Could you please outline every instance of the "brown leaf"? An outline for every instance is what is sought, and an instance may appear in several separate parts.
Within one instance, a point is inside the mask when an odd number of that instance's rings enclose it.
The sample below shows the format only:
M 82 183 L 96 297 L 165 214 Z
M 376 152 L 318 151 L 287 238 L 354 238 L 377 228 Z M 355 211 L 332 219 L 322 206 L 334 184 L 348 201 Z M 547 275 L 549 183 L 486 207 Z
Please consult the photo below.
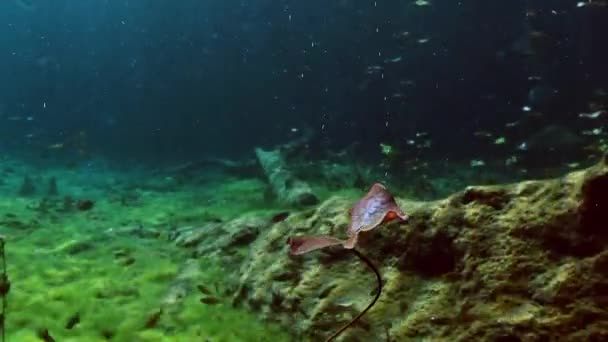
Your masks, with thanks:
M 290 247 L 290 253 L 293 255 L 298 255 L 310 252 L 311 251 L 323 248 L 334 245 L 338 245 L 343 244 L 344 241 L 330 236 L 301 236 L 291 237 L 287 240 Z

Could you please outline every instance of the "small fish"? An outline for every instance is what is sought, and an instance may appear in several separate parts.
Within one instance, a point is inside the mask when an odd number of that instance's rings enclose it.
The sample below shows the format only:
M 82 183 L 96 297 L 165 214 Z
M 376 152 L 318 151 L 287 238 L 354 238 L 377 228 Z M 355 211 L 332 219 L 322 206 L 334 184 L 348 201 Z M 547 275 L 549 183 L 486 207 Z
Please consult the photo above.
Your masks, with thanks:
M 423 149 L 427 149 L 431 148 L 432 144 L 432 140 L 425 140 L 423 143 L 416 145 L 416 148 Z
M 381 153 L 382 154 L 386 156 L 390 156 L 394 151 L 393 146 L 388 144 L 380 143 L 380 147 Z
M 526 17 L 536 17 L 538 13 L 536 10 L 532 9 L 526 9 L 525 14 Z
M 65 329 L 71 330 L 73 328 L 78 324 L 80 323 L 80 316 L 78 312 L 77 312 L 69 318 L 65 326 Z
M 218 304 L 220 303 L 220 299 L 213 297 L 204 297 L 200 299 L 200 302 L 206 304 L 213 305 Z
M 472 167 L 480 167 L 485 166 L 485 162 L 482 160 L 471 160 L 470 165 Z
M 483 138 L 491 138 L 492 136 L 493 135 L 489 132 L 485 131 L 477 131 L 472 134 L 476 137 Z
M 430 4 L 430 2 L 426 0 L 417 0 L 413 3 L 417 6 L 429 6 Z
M 608 1 L 604 0 L 590 0 L 587 2 L 587 6 L 592 7 L 603 8 L 608 7 Z
M 522 142 L 521 144 L 517 146 L 517 150 L 523 151 L 527 151 L 528 149 L 527 143 L 526 142 Z
M 400 56 L 390 59 L 388 59 L 384 60 L 384 63 L 397 63 L 401 61 L 402 59 L 402 57 Z
M 405 38 L 409 36 L 410 34 L 410 32 L 408 31 L 404 31 L 402 32 L 393 34 L 393 37 L 397 39 L 401 38 Z
M 494 144 L 499 145 L 505 144 L 506 142 L 506 138 L 504 137 L 497 137 L 499 138 L 495 139 Z
M 417 132 L 416 135 L 416 137 L 424 137 L 428 135 L 428 133 L 426 132 Z
M 516 164 L 518 161 L 518 157 L 516 156 L 512 156 L 505 160 L 505 164 L 506 166 L 510 166 Z
M 421 38 L 416 41 L 420 44 L 424 44 L 430 41 L 430 38 Z
M 580 119 L 581 118 L 592 119 L 596 119 L 600 117 L 604 112 L 603 110 L 601 110 L 591 113 L 581 113 L 578 115 Z
M 290 214 L 290 213 L 286 211 L 277 214 L 272 217 L 271 220 L 274 224 L 275 223 L 281 222 L 288 218 L 288 217 Z
M 44 328 L 44 329 L 39 330 L 37 334 L 38 337 L 45 342 L 55 342 L 55 340 L 50 334 L 48 330 L 49 329 Z
M 201 284 L 197 285 L 197 289 L 203 294 L 209 296 L 213 295 L 211 291 L 203 285 L 199 285 Z
M 86 199 L 81 199 L 83 200 L 78 200 L 76 203 L 76 208 L 81 211 L 86 211 L 92 209 L 94 205 L 94 203 L 92 200 Z
M 413 80 L 403 80 L 399 81 L 400 86 L 401 85 L 408 86 L 413 86 L 417 83 Z
M 368 66 L 366 70 L 366 73 L 369 74 L 373 74 L 381 72 L 383 69 L 383 67 L 382 66 L 374 65 L 372 66 Z
M 585 135 L 591 136 L 595 136 L 599 135 L 603 133 L 603 129 L 601 128 L 597 128 L 590 130 L 586 130 L 582 131 L 582 134 Z
M 149 329 L 154 328 L 157 324 L 162 314 L 162 309 L 159 309 L 159 310 L 153 313 L 147 320 L 144 326 L 144 328 Z
M 513 128 L 519 125 L 519 121 L 513 121 L 515 122 L 510 122 L 505 124 L 505 127 L 508 128 Z

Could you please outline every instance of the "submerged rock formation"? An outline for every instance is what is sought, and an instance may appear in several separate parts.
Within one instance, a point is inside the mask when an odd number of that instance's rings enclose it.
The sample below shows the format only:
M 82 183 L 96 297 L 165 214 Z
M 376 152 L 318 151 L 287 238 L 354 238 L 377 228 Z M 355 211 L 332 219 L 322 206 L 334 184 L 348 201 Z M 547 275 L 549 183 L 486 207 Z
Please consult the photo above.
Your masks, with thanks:
M 360 322 L 340 336 L 343 341 L 416 341 L 423 339 L 438 341 L 608 341 L 608 163 L 606 156 L 598 165 L 585 170 L 571 173 L 561 178 L 496 186 L 472 186 L 443 200 L 429 202 L 397 201 L 412 216 L 406 225 L 390 224 L 360 236 L 359 248 L 379 265 L 384 281 L 384 291 L 379 301 Z M 359 312 L 374 294 L 374 275 L 344 250 L 331 248 L 303 256 L 290 256 L 286 242 L 288 236 L 302 234 L 340 234 L 348 223 L 348 211 L 355 199 L 332 197 L 316 209 L 291 215 L 287 220 L 264 228 L 250 247 L 249 257 L 243 259 L 239 288 L 234 297 L 234 304 L 244 303 L 270 320 L 281 322 L 295 334 L 315 340 L 322 340 Z
M 300 206 L 313 205 L 318 203 L 318 199 L 308 184 L 294 176 L 287 166 L 280 149 L 271 151 L 267 151 L 257 148 L 255 151 L 257 158 L 264 171 L 269 183 L 280 202 L 292 206 Z

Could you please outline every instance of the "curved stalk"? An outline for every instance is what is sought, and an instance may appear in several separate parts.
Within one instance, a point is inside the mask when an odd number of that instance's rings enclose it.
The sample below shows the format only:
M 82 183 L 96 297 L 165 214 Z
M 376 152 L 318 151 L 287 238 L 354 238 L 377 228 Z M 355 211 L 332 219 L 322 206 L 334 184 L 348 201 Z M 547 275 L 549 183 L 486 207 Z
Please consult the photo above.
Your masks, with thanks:
M 342 327 L 324 341 L 327 342 L 334 340 L 336 338 L 347 329 L 359 320 L 367 311 L 373 307 L 379 298 L 381 294 L 383 285 L 381 276 L 379 271 L 369 258 L 364 255 L 356 249 L 352 247 L 351 251 L 364 263 L 375 273 L 378 285 L 378 290 L 375 297 L 368 305 L 368 306 L 349 322 Z

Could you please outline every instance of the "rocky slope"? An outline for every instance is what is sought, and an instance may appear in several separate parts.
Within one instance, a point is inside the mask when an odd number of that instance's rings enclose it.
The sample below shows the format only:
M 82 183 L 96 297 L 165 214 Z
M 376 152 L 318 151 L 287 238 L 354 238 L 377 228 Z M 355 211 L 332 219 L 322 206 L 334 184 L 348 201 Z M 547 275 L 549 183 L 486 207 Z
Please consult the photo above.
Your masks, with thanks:
M 345 341 L 595 341 L 608 339 L 608 156 L 587 170 L 570 173 L 562 178 L 496 186 L 473 186 L 440 201 L 420 202 L 397 199 L 411 217 L 407 224 L 392 223 L 362 235 L 358 248 L 375 261 L 384 277 L 384 289 L 379 301 L 362 320 L 339 337 Z M 376 287 L 374 275 L 347 250 L 330 248 L 301 256 L 289 256 L 286 241 L 289 236 L 304 234 L 331 234 L 339 237 L 346 229 L 349 208 L 357 199 L 333 197 L 320 204 L 317 208 L 293 214 L 283 222 L 273 223 L 251 216 L 240 217 L 224 225 L 217 224 L 212 227 L 220 239 L 201 238 L 200 243 L 188 239 L 197 230 L 176 234 L 176 240 L 203 253 L 214 253 L 233 265 L 241 265 L 240 277 L 230 276 L 235 290 L 233 304 L 248 306 L 270 320 L 279 322 L 305 340 L 322 340 L 357 314 L 372 298 Z

